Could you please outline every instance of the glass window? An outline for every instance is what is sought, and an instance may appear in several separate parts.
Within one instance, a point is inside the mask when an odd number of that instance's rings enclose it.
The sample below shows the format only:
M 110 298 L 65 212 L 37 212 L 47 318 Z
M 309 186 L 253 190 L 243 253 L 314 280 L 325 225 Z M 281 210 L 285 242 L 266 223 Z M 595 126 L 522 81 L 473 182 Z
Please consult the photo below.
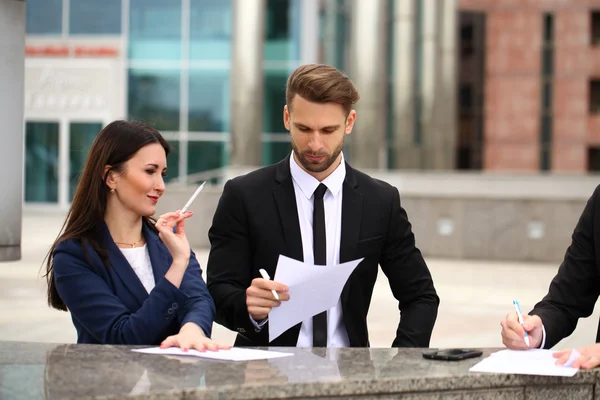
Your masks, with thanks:
M 266 21 L 266 37 L 264 59 L 271 61 L 299 60 L 300 8 L 301 0 L 268 0 L 267 4 Z
M 181 55 L 181 1 L 167 0 L 130 0 L 129 58 L 134 59 L 158 59 L 167 60 L 180 59 Z
M 264 96 L 263 119 L 263 131 L 269 133 L 287 133 L 283 121 L 283 109 L 286 103 L 286 99 L 285 94 L 288 75 L 287 72 L 273 71 L 266 71 L 264 81 Z
M 69 199 L 72 200 L 84 166 L 88 152 L 94 140 L 102 128 L 103 124 L 100 122 L 93 122 L 91 123 L 71 123 L 69 127 L 70 146 L 69 157 Z
M 178 178 L 179 174 L 180 142 L 177 140 L 168 140 L 170 147 L 171 145 L 171 150 L 167 158 L 167 175 L 164 182 L 168 182 L 177 178 Z
M 58 201 L 58 157 L 59 123 L 26 122 L 26 128 L 25 139 L 26 143 L 25 150 L 25 202 L 47 202 L 54 203 Z
M 591 42 L 592 46 L 598 46 L 600 43 L 600 11 L 594 9 L 591 13 L 591 25 L 590 23 L 591 31 Z
M 189 175 L 209 170 L 218 169 L 224 166 L 226 162 L 225 152 L 226 150 L 226 146 L 225 142 L 204 141 L 188 141 L 188 155 L 187 166 Z
M 229 60 L 231 56 L 232 11 L 231 0 L 191 0 L 190 5 L 190 58 L 193 60 Z
M 230 94 L 229 79 L 229 71 L 201 70 L 191 70 L 189 78 L 190 85 L 189 96 L 189 131 L 227 132 L 229 128 Z
M 55 34 L 60 35 L 62 32 L 62 0 L 26 0 L 26 30 L 27 34 Z
M 262 155 L 263 161 L 263 165 L 270 165 L 278 162 L 284 159 L 287 155 L 291 153 L 291 146 L 290 142 L 264 142 Z
M 78 0 L 70 2 L 69 9 L 69 28 L 70 34 L 112 34 L 116 35 L 121 34 L 121 0 Z
M 180 71 L 169 69 L 129 69 L 129 81 L 128 112 L 130 118 L 142 121 L 147 123 L 159 130 L 166 130 L 175 131 L 179 130 L 180 94 Z

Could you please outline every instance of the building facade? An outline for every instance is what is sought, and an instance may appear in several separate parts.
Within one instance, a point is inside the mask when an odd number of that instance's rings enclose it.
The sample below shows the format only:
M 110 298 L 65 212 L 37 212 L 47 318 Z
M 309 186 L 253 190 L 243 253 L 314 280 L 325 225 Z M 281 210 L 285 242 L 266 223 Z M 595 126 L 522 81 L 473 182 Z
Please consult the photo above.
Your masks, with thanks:
M 475 137 L 475 152 L 482 153 L 482 168 L 493 171 L 549 171 L 561 173 L 581 173 L 600 170 L 600 24 L 600 0 L 553 0 L 523 1 L 501 0 L 460 0 L 461 16 L 465 16 L 460 28 L 463 51 L 461 58 L 460 93 L 461 123 L 467 125 L 474 115 L 481 119 L 471 125 L 476 128 L 460 131 L 470 139 L 469 132 Z
M 357 123 L 345 146 L 346 157 L 357 167 L 374 169 L 455 170 L 522 172 L 547 171 L 577 173 L 600 170 L 600 69 L 600 0 L 368 0 L 69 0 L 27 0 L 25 115 L 25 202 L 68 206 L 89 146 L 102 126 L 121 117 L 146 121 L 161 131 L 175 149 L 169 157 L 168 179 L 185 181 L 216 176 L 223 167 L 265 165 L 278 161 L 290 151 L 289 138 L 282 122 L 286 78 L 298 65 L 320 61 L 341 68 L 355 81 L 361 94 Z
M 174 149 L 168 160 L 168 180 L 229 166 L 232 99 L 231 90 L 233 15 L 240 2 L 235 0 L 68 0 L 27 0 L 25 112 L 25 202 L 66 206 L 70 201 L 89 146 L 103 125 L 115 119 L 127 118 L 145 121 L 162 132 Z M 290 151 L 288 136 L 281 121 L 287 75 L 299 65 L 317 61 L 318 37 L 301 33 L 316 29 L 318 14 L 317 0 L 272 0 L 263 2 L 265 26 L 262 61 L 262 128 L 260 156 L 263 165 L 277 161 Z

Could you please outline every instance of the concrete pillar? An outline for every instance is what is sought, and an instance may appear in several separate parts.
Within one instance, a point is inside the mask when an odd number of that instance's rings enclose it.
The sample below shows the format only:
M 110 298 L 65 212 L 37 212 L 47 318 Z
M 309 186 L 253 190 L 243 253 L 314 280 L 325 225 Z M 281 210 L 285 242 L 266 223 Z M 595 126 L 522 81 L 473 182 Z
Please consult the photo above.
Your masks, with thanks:
M 320 22 L 319 17 L 319 0 L 300 0 L 300 17 L 301 21 L 300 28 L 300 59 L 302 64 L 313 64 L 319 62 L 319 26 Z
M 266 0 L 233 0 L 233 26 L 231 76 L 231 150 L 230 164 L 234 166 L 260 166 L 262 162 L 261 154 L 262 150 L 261 138 L 263 127 L 263 59 L 265 35 L 266 11 Z
M 0 261 L 12 261 L 21 259 L 21 231 L 23 180 L 24 102 L 25 14 L 25 2 L 21 0 L 0 0 L 0 120 L 3 126 L 2 141 L 0 148 L 0 170 L 4 171 L 0 193 L 0 220 L 2 224 L 0 231 Z
M 457 43 L 458 39 L 457 26 L 458 13 L 457 6 L 457 0 L 443 0 L 441 8 L 441 30 L 439 52 L 439 71 L 437 75 L 439 80 L 438 86 L 439 94 L 435 97 L 439 100 L 436 104 L 436 137 L 439 148 L 436 159 L 435 167 L 446 169 L 455 169 L 456 165 L 457 116 L 457 84 L 458 80 L 457 71 Z
M 422 0 L 422 16 L 421 47 L 422 51 L 421 86 L 421 110 L 420 121 L 422 129 L 423 139 L 423 161 L 422 166 L 426 169 L 433 169 L 438 168 L 439 162 L 436 158 L 439 150 L 439 138 L 437 137 L 435 116 L 436 106 L 438 61 L 438 11 L 440 2 L 437 0 Z
M 349 75 L 358 88 L 361 97 L 356 106 L 357 119 L 351 140 L 351 161 L 354 166 L 360 168 L 387 168 L 386 113 L 386 83 L 387 47 L 386 43 L 387 15 L 387 0 L 354 0 L 352 4 L 351 18 Z
M 336 52 L 336 46 L 335 46 L 337 27 L 337 0 L 322 0 L 323 25 L 322 40 L 322 56 L 321 61 L 327 65 L 336 66 L 336 60 L 335 56 Z
M 418 169 L 420 162 L 420 155 L 414 141 L 414 123 L 415 79 L 415 23 L 416 13 L 415 0 L 403 0 L 395 3 L 393 26 L 393 67 L 392 97 L 394 106 L 392 123 L 394 163 L 394 168 L 409 169 Z

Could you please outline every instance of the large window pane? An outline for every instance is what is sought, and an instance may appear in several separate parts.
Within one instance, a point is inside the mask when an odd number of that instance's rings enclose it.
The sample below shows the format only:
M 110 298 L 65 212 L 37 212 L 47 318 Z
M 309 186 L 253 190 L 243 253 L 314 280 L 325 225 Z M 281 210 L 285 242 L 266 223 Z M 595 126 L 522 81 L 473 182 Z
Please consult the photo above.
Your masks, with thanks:
M 266 37 L 264 59 L 271 61 L 276 61 L 299 60 L 299 34 L 300 8 L 301 0 L 268 0 L 267 4 L 266 23 Z
M 285 158 L 289 154 L 291 153 L 291 146 L 290 142 L 264 142 L 263 145 L 263 165 L 270 165 L 278 162 Z
M 69 30 L 71 34 L 114 34 L 116 35 L 121 33 L 121 0 L 78 0 L 70 2 L 69 9 Z
M 193 60 L 229 60 L 231 47 L 232 15 L 232 11 L 231 0 L 191 0 L 190 5 L 190 58 Z
M 26 30 L 27 34 L 62 34 L 62 0 L 26 0 Z
M 181 55 L 181 1 L 169 0 L 130 0 L 129 58 L 134 59 L 159 59 L 166 60 L 179 59 Z
M 190 141 L 188 144 L 188 155 L 187 166 L 189 175 L 209 170 L 218 169 L 224 166 L 226 161 L 225 154 L 225 142 L 203 141 Z
M 97 122 L 95 123 L 71 123 L 69 127 L 70 146 L 69 157 L 69 199 L 72 200 L 86 160 L 88 152 L 94 140 L 102 128 L 102 122 Z
M 283 123 L 283 109 L 286 103 L 286 99 L 285 95 L 287 80 L 287 72 L 269 71 L 265 73 L 264 86 L 263 128 L 264 132 L 271 133 L 283 133 L 287 132 Z
M 58 157 L 59 123 L 50 123 L 26 122 L 26 128 L 25 139 L 26 143 L 25 152 L 25 201 L 30 202 L 58 202 Z
M 129 87 L 128 110 L 130 118 L 142 121 L 147 123 L 159 130 L 166 130 L 175 131 L 179 130 L 180 90 L 180 70 L 158 69 L 129 69 Z
M 189 78 L 190 85 L 189 98 L 189 131 L 226 132 L 229 130 L 229 120 L 230 100 L 229 77 L 228 71 L 200 70 L 191 70 Z
M 171 147 L 171 151 L 167 157 L 167 175 L 164 182 L 168 182 L 175 179 L 179 176 L 179 169 L 180 147 L 180 142 L 177 140 L 168 140 Z

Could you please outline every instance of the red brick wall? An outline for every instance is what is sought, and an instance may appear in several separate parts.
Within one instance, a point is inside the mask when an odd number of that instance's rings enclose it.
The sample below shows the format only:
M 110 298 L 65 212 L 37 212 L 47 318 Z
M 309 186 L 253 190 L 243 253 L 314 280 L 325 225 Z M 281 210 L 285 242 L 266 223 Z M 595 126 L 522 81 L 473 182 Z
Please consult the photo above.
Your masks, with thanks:
M 590 47 L 590 9 L 600 9 L 600 0 L 459 0 L 460 10 L 478 10 L 486 13 L 486 57 L 484 169 L 498 171 L 538 171 L 540 164 L 540 119 L 541 97 L 541 55 L 543 36 L 543 12 L 554 13 L 554 46 L 552 152 L 551 163 L 553 172 L 584 172 L 587 168 L 587 149 L 589 144 L 600 145 L 600 116 L 589 116 L 589 84 L 590 76 L 600 77 L 600 48 Z

